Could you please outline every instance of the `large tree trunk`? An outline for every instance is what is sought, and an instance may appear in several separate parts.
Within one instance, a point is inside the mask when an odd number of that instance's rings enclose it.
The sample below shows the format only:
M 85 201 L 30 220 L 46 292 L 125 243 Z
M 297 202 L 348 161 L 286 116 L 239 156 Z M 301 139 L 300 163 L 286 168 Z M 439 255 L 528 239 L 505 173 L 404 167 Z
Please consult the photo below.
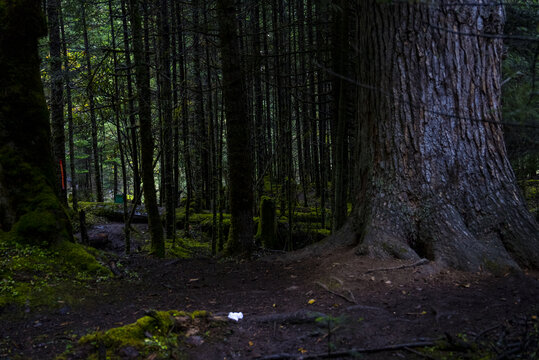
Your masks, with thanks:
M 442 265 L 471 270 L 483 269 L 499 271 L 507 267 L 539 267 L 539 226 L 526 210 L 507 157 L 502 133 L 500 105 L 500 65 L 503 45 L 499 39 L 468 35 L 472 33 L 500 34 L 503 26 L 503 8 L 497 5 L 487 6 L 459 6 L 457 1 L 446 1 L 443 5 L 391 2 L 359 1 L 360 26 L 359 31 L 360 71 L 359 134 L 361 143 L 359 196 L 354 218 L 355 230 L 360 236 L 359 252 L 377 256 L 395 256 L 401 258 L 426 257 Z
M 55 169 L 50 141 L 50 131 L 48 114 L 41 81 L 38 51 L 38 38 L 46 34 L 46 28 L 39 2 L 27 0 L 11 1 L 0 0 L 0 85 L 0 164 L 0 231 L 11 231 L 15 240 L 21 242 L 29 242 L 39 245 L 49 245 L 62 240 L 71 240 L 71 230 L 67 216 L 55 192 Z
M 240 62 L 236 17 L 236 13 L 233 0 L 218 0 L 217 4 L 221 44 L 223 85 L 223 94 L 225 102 L 226 116 L 229 178 L 229 186 L 231 225 L 227 247 L 228 253 L 251 253 L 254 244 L 253 223 L 253 168 L 250 149 L 250 122 L 248 116 L 246 94 Z

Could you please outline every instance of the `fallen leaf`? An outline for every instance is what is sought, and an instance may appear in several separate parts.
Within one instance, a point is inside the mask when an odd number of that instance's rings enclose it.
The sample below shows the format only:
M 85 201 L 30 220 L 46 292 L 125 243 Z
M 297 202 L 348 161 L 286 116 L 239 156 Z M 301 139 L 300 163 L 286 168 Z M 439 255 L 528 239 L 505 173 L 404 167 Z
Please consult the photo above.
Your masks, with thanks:
M 308 302 L 308 304 L 312 304 L 316 302 L 316 300 L 314 299 L 310 299 Z
M 253 346 L 255 344 L 251 341 L 249 341 L 249 346 Z
M 307 352 L 307 350 L 301 347 L 299 349 L 298 347 L 298 351 L 302 354 L 308 353 Z

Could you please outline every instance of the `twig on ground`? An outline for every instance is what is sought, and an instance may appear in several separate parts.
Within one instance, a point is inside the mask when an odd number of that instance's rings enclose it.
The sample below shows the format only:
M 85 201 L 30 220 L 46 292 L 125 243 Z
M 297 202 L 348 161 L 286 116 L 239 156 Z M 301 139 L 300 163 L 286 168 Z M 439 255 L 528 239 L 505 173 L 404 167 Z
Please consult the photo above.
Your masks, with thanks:
M 382 312 L 388 313 L 389 311 L 380 307 L 369 306 L 365 305 L 357 304 L 348 307 L 345 309 L 346 311 L 363 310 L 381 311 Z
M 496 329 L 500 327 L 501 325 L 499 324 L 494 326 L 493 326 L 482 331 L 480 333 L 476 335 L 474 341 L 477 342 L 481 337 L 487 333 Z
M 405 350 L 412 353 L 425 358 L 433 360 L 437 360 L 437 359 L 427 354 L 423 353 L 419 351 L 417 351 L 409 347 L 405 347 L 404 350 Z
M 351 303 L 356 304 L 358 303 L 355 300 L 355 299 L 347 297 L 347 296 L 331 290 L 324 284 L 320 282 L 314 282 L 330 293 L 340 297 Z
M 436 344 L 433 342 L 412 342 L 414 343 L 409 343 L 390 345 L 385 346 L 381 347 L 371 348 L 354 348 L 342 351 L 338 351 L 328 354 L 327 352 L 316 354 L 307 355 L 303 354 L 302 355 L 286 353 L 278 354 L 271 355 L 260 358 L 262 360 L 270 360 L 293 359 L 313 359 L 332 358 L 336 358 L 346 356 L 352 356 L 359 353 L 372 353 L 379 352 L 400 350 L 409 348 L 433 346 Z
M 429 259 L 423 258 L 418 261 L 414 263 L 410 264 L 405 264 L 400 266 L 387 268 L 381 268 L 371 269 L 367 270 L 364 274 L 367 274 L 375 272 L 384 271 L 388 271 L 397 270 L 414 267 L 423 265 L 429 263 Z

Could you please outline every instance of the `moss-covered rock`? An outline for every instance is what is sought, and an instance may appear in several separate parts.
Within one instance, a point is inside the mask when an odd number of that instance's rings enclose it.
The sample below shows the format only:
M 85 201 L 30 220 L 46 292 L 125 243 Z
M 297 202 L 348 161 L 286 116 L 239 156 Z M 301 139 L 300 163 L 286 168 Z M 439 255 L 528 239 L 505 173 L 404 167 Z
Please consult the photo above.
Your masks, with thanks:
M 214 317 L 206 311 L 195 311 L 191 313 L 172 310 L 170 311 L 151 311 L 134 323 L 104 331 L 99 331 L 83 336 L 75 347 L 62 355 L 58 359 L 84 358 L 91 359 L 97 358 L 98 353 L 106 353 L 106 358 L 112 360 L 125 358 L 127 352 L 135 358 L 145 358 L 150 355 L 155 359 L 181 358 L 185 339 L 194 334 L 203 338 L 213 335 L 211 330 L 223 326 L 225 319 Z

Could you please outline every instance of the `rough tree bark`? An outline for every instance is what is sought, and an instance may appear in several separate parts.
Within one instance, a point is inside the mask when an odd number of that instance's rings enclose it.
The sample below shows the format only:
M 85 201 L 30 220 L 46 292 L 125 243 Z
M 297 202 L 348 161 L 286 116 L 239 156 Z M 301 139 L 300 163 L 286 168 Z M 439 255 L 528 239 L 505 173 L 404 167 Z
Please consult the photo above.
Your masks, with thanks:
M 46 34 L 46 27 L 39 2 L 29 0 L 9 1 L 1 0 L 0 5 L 0 70 L 0 119 L 0 231 L 11 231 L 16 241 L 31 242 L 37 245 L 49 245 L 62 240 L 71 240 L 71 230 L 67 216 L 55 192 L 55 169 L 50 140 L 51 136 L 48 113 L 40 77 L 40 62 L 38 54 L 38 38 Z
M 248 117 L 246 93 L 240 62 L 236 15 L 234 0 L 217 0 L 221 54 L 222 58 L 223 94 L 225 102 L 227 134 L 229 178 L 229 187 L 231 222 L 227 252 L 232 253 L 251 253 L 254 244 L 253 221 L 253 167 L 250 148 L 250 122 Z
M 50 71 L 51 85 L 50 106 L 52 137 L 53 151 L 55 159 L 55 164 L 57 176 L 57 184 L 56 188 L 60 199 L 64 205 L 67 205 L 67 187 L 66 166 L 65 145 L 64 122 L 64 103 L 63 92 L 64 78 L 62 70 L 61 43 L 60 30 L 59 11 L 61 4 L 60 0 L 49 0 L 47 3 L 47 11 L 49 35 L 50 57 Z
M 507 157 L 502 133 L 500 103 L 500 63 L 503 49 L 501 39 L 464 35 L 472 33 L 500 34 L 503 30 L 503 8 L 491 0 L 492 6 L 462 6 L 455 0 L 426 4 L 369 0 L 359 2 L 360 99 L 359 119 L 360 153 L 360 185 L 353 223 L 360 240 L 358 252 L 375 256 L 394 256 L 400 258 L 426 257 L 444 266 L 470 270 L 484 269 L 496 271 L 510 268 L 539 266 L 539 226 L 527 211 L 515 182 L 515 178 Z M 445 31 L 442 27 L 460 32 Z

